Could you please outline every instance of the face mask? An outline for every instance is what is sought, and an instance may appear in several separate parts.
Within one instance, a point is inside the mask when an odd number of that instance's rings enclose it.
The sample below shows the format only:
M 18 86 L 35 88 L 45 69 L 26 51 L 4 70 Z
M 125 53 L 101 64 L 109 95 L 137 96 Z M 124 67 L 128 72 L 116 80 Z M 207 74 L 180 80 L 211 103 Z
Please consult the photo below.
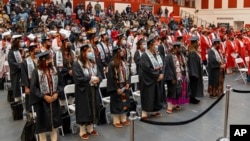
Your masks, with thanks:
M 42 41 L 42 39 L 39 38 L 38 41 L 40 44 Z
M 143 45 L 143 47 L 146 51 L 147 48 L 147 45 Z
M 100 41 L 95 41 L 95 44 L 98 44 L 99 42 Z
M 156 44 L 155 49 L 155 51 L 158 51 L 158 46 Z
M 88 52 L 87 54 L 87 58 L 90 60 L 94 60 L 95 58 L 95 56 L 93 52 Z
M 40 51 L 36 51 L 35 54 L 36 55 L 40 53 Z
M 122 40 L 122 45 L 126 45 L 126 40 Z
M 24 42 L 20 42 L 20 47 L 24 47 L 25 45 L 25 43 Z
M 83 40 L 87 40 L 87 37 L 85 36 L 84 35 Z

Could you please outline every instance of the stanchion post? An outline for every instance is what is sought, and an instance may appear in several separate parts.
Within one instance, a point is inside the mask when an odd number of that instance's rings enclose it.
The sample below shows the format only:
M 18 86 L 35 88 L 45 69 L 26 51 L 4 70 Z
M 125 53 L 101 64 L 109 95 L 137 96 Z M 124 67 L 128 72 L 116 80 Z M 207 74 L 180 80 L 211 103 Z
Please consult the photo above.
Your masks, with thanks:
M 130 136 L 130 141 L 134 141 L 134 121 L 139 117 L 136 116 L 136 112 L 135 111 L 131 111 L 130 114 L 129 118 L 131 122 Z
M 226 87 L 226 96 L 225 109 L 225 113 L 224 128 L 224 136 L 216 140 L 219 141 L 229 141 L 229 139 L 227 137 L 228 121 L 229 107 L 230 93 L 231 87 L 232 86 L 228 85 Z

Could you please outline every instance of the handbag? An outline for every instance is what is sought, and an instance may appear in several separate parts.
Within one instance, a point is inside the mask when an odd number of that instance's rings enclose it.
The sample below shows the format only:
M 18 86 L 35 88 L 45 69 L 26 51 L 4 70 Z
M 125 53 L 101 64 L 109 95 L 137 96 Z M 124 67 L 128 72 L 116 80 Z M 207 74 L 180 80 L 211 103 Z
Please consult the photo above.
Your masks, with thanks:
M 35 124 L 33 119 L 30 120 L 26 122 L 21 135 L 21 141 L 36 141 L 35 132 Z
M 22 102 L 14 102 L 10 103 L 12 111 L 13 120 L 18 120 L 23 119 L 23 107 Z

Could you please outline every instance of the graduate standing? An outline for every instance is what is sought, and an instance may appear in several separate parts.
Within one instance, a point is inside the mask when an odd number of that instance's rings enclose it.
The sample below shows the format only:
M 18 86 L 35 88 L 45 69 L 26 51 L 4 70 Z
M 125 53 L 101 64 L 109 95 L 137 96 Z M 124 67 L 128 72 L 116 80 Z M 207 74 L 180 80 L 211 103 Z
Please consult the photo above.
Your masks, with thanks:
M 130 123 L 127 119 L 126 115 L 129 109 L 129 97 L 130 77 L 130 73 L 129 68 L 125 61 L 122 60 L 123 52 L 120 48 L 116 46 L 116 47 L 113 48 L 113 57 L 110 63 L 109 62 L 107 77 L 107 82 L 108 88 L 107 86 L 107 91 L 110 95 L 111 100 L 110 101 L 110 105 L 111 113 L 113 116 L 113 125 L 118 128 L 120 128 L 124 125 L 128 126 Z
M 24 61 L 21 68 L 21 81 L 24 87 L 24 91 L 26 95 L 25 96 L 25 107 L 27 112 L 31 112 L 31 109 L 29 104 L 30 86 L 30 81 L 32 77 L 32 73 L 35 68 L 36 68 L 38 60 L 36 56 L 34 56 L 40 52 L 40 50 L 37 45 L 32 42 L 29 46 L 28 48 L 30 56 L 27 57 Z
M 60 107 L 58 97 L 58 93 L 62 91 L 63 88 L 60 83 L 61 81 L 57 71 L 53 65 L 52 60 L 50 56 L 50 51 L 45 51 L 47 52 L 43 52 L 36 55 L 38 58 L 38 64 L 37 69 L 34 70 L 32 74 L 30 88 L 30 105 L 33 105 L 35 111 L 37 116 L 36 119 L 35 128 L 36 134 L 40 135 L 39 136 L 39 140 L 42 141 L 46 141 L 46 132 L 49 132 L 50 134 L 51 141 L 56 141 L 58 140 L 57 133 L 57 128 L 62 125 L 61 124 L 61 120 Z
M 163 61 L 161 57 L 157 52 L 157 45 L 155 41 L 156 36 L 152 34 L 148 37 L 147 44 L 148 48 L 147 49 L 142 55 L 140 61 L 140 65 L 141 69 L 139 75 L 141 79 L 141 94 L 142 114 L 142 118 L 147 119 L 148 117 L 148 112 L 150 115 L 157 116 L 163 116 L 158 111 L 162 108 L 161 97 L 162 99 L 161 88 L 161 81 L 163 80 L 164 76 L 164 65 Z
M 190 38 L 191 44 L 189 48 L 188 59 L 188 61 L 187 62 L 189 75 L 191 94 L 190 99 L 190 103 L 195 104 L 197 104 L 201 101 L 196 98 L 197 97 L 202 97 L 203 95 L 203 64 L 200 52 L 199 41 L 198 42 L 199 38 L 197 36 L 193 36 Z
M 22 47 L 24 47 L 24 43 L 22 39 L 22 35 L 13 35 L 12 38 L 13 39 L 11 48 L 8 55 L 8 61 L 10 69 L 10 73 L 11 85 L 12 87 L 15 100 L 16 101 L 20 101 L 21 99 L 21 91 L 20 87 L 21 87 L 20 83 L 21 73 L 21 67 L 23 62 L 23 58 Z
M 89 138 L 89 134 L 92 135 L 98 135 L 98 133 L 94 128 L 94 123 L 95 125 L 99 121 L 99 117 L 101 102 L 100 96 L 98 92 L 98 88 L 99 84 L 102 80 L 101 74 L 99 70 L 95 61 L 95 57 L 93 49 L 91 48 L 89 44 L 85 44 L 80 47 L 80 54 L 78 60 L 73 63 L 73 77 L 75 84 L 75 102 L 76 110 L 75 108 L 76 118 L 76 123 L 80 125 L 80 132 L 79 134 L 82 139 L 87 139 Z
M 214 39 L 213 42 L 213 46 L 211 50 L 209 51 L 208 56 L 208 75 L 209 81 L 208 92 L 211 98 L 216 98 L 220 96 L 223 92 L 225 72 L 225 64 L 224 59 L 222 55 L 219 50 L 220 46 L 220 39 Z

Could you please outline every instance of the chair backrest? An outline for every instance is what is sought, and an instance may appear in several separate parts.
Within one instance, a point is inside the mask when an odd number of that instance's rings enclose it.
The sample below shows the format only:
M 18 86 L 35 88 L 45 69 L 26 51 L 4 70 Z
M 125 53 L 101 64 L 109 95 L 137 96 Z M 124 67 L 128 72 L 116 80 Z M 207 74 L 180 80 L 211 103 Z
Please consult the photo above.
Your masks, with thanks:
M 139 83 L 139 76 L 138 75 L 135 75 L 131 76 L 131 83 Z
M 71 85 L 66 85 L 64 88 L 64 93 L 66 94 L 70 94 L 75 93 L 75 84 L 69 84 Z
M 103 88 L 107 87 L 107 79 L 102 79 L 102 81 L 100 83 L 99 88 Z
M 235 58 L 235 62 L 238 68 L 241 68 L 242 64 L 245 69 L 246 67 L 244 60 L 241 58 Z

